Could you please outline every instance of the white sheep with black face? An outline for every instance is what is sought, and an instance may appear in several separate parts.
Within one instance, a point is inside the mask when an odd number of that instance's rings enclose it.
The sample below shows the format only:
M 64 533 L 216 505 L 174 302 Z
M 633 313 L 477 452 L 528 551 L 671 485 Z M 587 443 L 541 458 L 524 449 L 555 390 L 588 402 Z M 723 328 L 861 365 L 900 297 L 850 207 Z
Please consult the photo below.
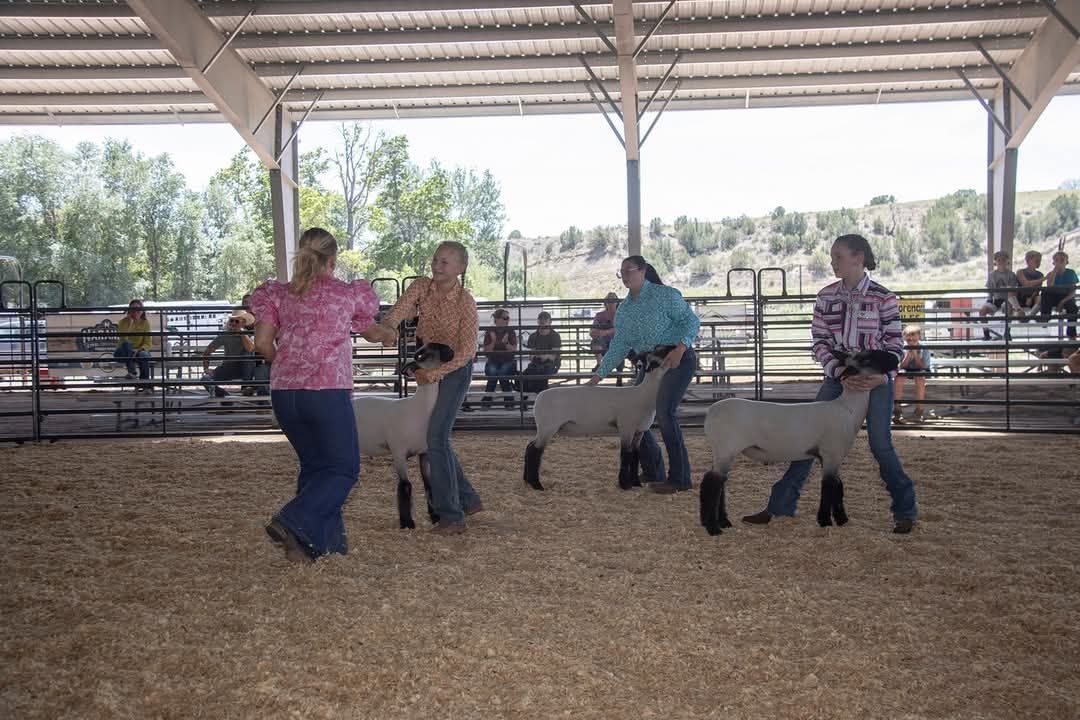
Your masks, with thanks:
M 668 369 L 660 367 L 664 357 L 672 350 L 673 346 L 657 346 L 654 350 L 639 355 L 631 354 L 630 360 L 644 370 L 646 378 L 639 384 L 631 387 L 587 386 L 563 386 L 546 389 L 537 396 L 534 412 L 537 434 L 525 450 L 524 481 L 536 490 L 543 490 L 539 475 L 543 451 L 557 433 L 572 435 L 606 435 L 616 431 L 620 437 L 620 456 L 619 487 L 625 489 L 641 485 L 638 476 L 638 448 L 643 433 L 649 429 L 655 416 L 656 398 L 661 379 Z
M 726 484 L 729 470 L 739 453 L 764 464 L 817 458 L 822 464 L 822 490 L 817 519 L 821 526 L 846 524 L 848 518 L 843 506 L 843 485 L 838 476 L 839 469 L 865 419 L 868 409 L 870 392 L 845 390 L 837 399 L 799 404 L 782 404 L 736 398 L 725 399 L 711 406 L 706 416 L 705 434 L 713 453 L 713 465 L 701 482 L 700 499 L 701 523 L 711 535 L 719 535 L 724 527 L 732 527 L 726 512 Z M 844 374 L 882 374 L 896 369 L 898 358 L 887 351 L 873 350 L 848 355 L 835 353 L 846 367 Z
M 398 478 L 397 495 L 400 527 L 411 529 L 415 527 L 412 515 L 412 486 L 408 476 L 408 459 L 419 454 L 421 474 L 427 494 L 430 498 L 428 465 L 426 459 L 428 423 L 438 397 L 439 383 L 418 385 L 416 392 L 406 398 L 367 397 L 353 398 L 353 408 L 358 430 L 360 453 L 371 457 L 391 455 Z M 420 368 L 434 369 L 453 359 L 453 349 L 444 344 L 428 343 L 417 348 L 411 361 L 405 364 L 399 372 L 403 375 L 410 375 Z M 429 503 L 429 515 L 437 522 Z

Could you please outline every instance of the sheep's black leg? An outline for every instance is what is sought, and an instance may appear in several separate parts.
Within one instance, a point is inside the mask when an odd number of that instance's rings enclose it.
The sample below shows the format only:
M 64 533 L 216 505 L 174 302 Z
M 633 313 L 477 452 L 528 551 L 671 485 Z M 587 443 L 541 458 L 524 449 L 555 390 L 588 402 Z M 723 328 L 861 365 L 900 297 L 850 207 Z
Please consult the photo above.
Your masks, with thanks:
M 643 434 L 641 433 L 635 433 L 631 445 L 633 454 L 631 458 L 630 477 L 629 476 L 631 487 L 642 487 L 639 471 L 640 471 L 640 444 Z
M 636 454 L 636 449 L 631 445 L 624 444 L 620 448 L 620 466 L 618 478 L 618 488 L 626 490 L 632 489 L 638 461 Z
M 439 516 L 435 511 L 432 505 L 431 500 L 430 465 L 426 454 L 421 454 L 419 460 L 420 470 L 426 497 L 428 514 L 433 525 L 439 523 Z
M 415 525 L 412 516 L 413 493 L 411 483 L 406 478 L 399 478 L 397 489 L 397 500 L 399 516 L 399 527 L 402 529 L 414 529 Z
M 531 487 L 537 490 L 544 490 L 539 474 L 544 447 L 535 445 L 535 441 L 531 441 L 527 446 L 525 453 L 524 470 L 524 481 Z
M 700 518 L 702 526 L 707 530 L 708 534 L 713 536 L 722 534 L 722 529 L 732 526 L 726 515 L 725 499 L 726 476 L 713 471 L 708 471 L 703 478 L 700 487 Z
M 838 526 L 842 526 L 846 524 L 849 519 L 843 504 L 844 490 L 843 484 L 838 476 L 834 476 L 835 484 L 832 501 L 832 505 L 831 509 L 833 518 Z
M 847 517 L 843 510 L 842 502 L 843 488 L 838 476 L 830 472 L 823 473 L 821 495 L 817 517 L 818 524 L 822 527 L 832 526 L 834 517 L 839 525 L 847 522 Z M 839 513 L 834 512 L 839 506 Z

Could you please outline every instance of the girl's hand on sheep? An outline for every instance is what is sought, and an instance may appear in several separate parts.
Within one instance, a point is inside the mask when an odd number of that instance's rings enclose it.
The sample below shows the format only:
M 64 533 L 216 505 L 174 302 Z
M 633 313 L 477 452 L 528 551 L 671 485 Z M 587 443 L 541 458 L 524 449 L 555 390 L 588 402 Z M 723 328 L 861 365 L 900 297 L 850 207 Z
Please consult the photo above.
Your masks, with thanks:
M 846 377 L 841 381 L 845 389 L 849 389 L 855 391 L 870 391 L 879 386 L 885 383 L 886 379 L 884 375 L 877 374 L 873 375 L 857 375 Z
M 589 386 L 597 385 L 601 380 L 600 376 L 593 374 L 585 384 Z
M 677 346 L 667 354 L 661 364 L 661 367 L 668 369 L 673 369 L 679 366 L 683 357 L 686 348 L 681 344 Z

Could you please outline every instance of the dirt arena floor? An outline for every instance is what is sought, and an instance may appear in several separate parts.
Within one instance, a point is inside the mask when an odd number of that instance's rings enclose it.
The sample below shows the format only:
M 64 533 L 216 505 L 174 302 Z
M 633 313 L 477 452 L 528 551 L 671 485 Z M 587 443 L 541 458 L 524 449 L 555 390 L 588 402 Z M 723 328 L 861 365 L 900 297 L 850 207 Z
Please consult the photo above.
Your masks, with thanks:
M 559 718 L 1080 718 L 1080 476 L 1080 439 L 1042 436 L 897 437 L 897 447 L 917 485 L 923 519 L 912 536 L 892 536 L 887 499 L 862 436 L 844 467 L 850 525 L 822 530 L 814 523 L 818 475 L 811 476 L 799 519 L 775 522 L 766 528 L 739 526 L 711 538 L 697 525 L 697 492 L 668 496 L 616 490 L 617 449 L 614 439 L 560 440 L 548 450 L 543 472 L 548 492 L 531 491 L 521 482 L 523 435 L 459 434 L 455 444 L 489 511 L 475 516 L 466 535 L 450 538 L 397 529 L 392 472 L 387 461 L 367 461 L 345 513 L 352 551 L 306 567 L 290 565 L 264 535 L 263 525 L 294 487 L 295 460 L 284 441 L 71 442 L 0 449 L 3 500 L 0 504 L 0 718 Z M 729 487 L 731 517 L 759 510 L 781 469 L 739 461 Z M 705 469 L 709 454 L 700 432 L 688 437 L 696 477 Z

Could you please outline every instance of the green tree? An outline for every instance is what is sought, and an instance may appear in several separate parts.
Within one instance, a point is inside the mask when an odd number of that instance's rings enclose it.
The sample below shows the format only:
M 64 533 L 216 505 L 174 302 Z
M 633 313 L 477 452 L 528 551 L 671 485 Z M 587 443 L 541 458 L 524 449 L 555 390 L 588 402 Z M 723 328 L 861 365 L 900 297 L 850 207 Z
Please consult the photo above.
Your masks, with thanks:
M 723 250 L 729 250 L 733 248 L 737 245 L 739 238 L 738 230 L 734 227 L 725 227 L 720 231 L 719 242 L 719 247 Z
M 663 220 L 659 217 L 655 217 L 651 219 L 649 226 L 649 234 L 652 239 L 657 239 L 663 236 Z
M 895 196 L 890 194 L 888 195 L 880 195 L 876 196 L 871 199 L 869 204 L 872 206 L 878 205 L 895 203 Z
M 406 272 L 417 273 L 425 270 L 437 244 L 444 240 L 466 241 L 471 227 L 466 220 L 451 218 L 451 197 L 450 176 L 434 161 L 425 172 L 408 161 L 396 164 L 387 175 L 385 187 L 376 201 L 370 223 L 377 236 L 370 249 L 375 267 L 397 268 Z
M 500 185 L 488 169 L 479 174 L 472 169 L 456 168 L 451 175 L 451 217 L 468 227 L 468 245 L 471 253 L 479 260 L 494 266 L 501 262 L 501 240 L 505 217 L 505 210 L 502 202 Z
M 344 226 L 344 244 L 349 249 L 359 249 L 360 238 L 370 219 L 371 210 L 370 201 L 384 180 L 393 163 L 400 162 L 403 155 L 407 157 L 407 139 L 402 134 L 388 139 L 384 132 L 374 130 L 370 124 L 354 122 L 342 124 L 339 128 L 340 143 L 333 152 L 333 159 L 342 191 L 341 195 Z
M 507 239 L 512 240 L 522 239 L 523 236 L 520 230 L 514 229 L 509 234 Z

